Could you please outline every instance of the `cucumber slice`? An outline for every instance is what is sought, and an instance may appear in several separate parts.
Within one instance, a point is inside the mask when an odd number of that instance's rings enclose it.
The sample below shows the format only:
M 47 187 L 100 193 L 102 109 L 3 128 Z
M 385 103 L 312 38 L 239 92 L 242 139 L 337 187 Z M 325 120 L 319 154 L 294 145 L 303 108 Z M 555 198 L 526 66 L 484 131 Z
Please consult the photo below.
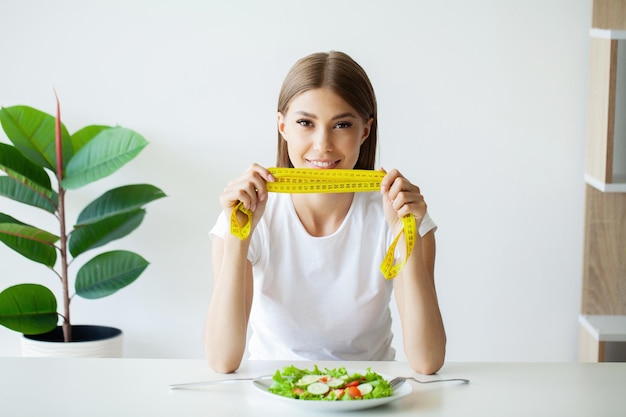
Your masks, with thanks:
M 357 386 L 358 389 L 361 393 L 361 395 L 365 395 L 370 393 L 373 389 L 373 386 L 369 383 L 363 383 Z
M 345 384 L 345 380 L 340 378 L 330 378 L 326 383 L 329 387 L 333 388 L 337 388 Z
M 307 390 L 308 392 L 314 395 L 322 395 L 327 393 L 330 389 L 330 388 L 327 384 L 319 382 L 315 382 L 309 385 L 308 384 Z
M 322 375 L 305 375 L 295 384 L 298 386 L 306 386 L 318 381 L 321 376 Z

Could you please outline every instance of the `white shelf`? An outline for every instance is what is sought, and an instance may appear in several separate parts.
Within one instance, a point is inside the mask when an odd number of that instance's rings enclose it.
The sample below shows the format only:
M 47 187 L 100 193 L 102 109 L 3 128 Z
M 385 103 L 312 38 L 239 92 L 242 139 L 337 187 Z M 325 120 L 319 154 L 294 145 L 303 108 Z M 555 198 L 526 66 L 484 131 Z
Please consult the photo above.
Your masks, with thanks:
M 626 193 L 626 178 L 622 178 L 622 176 L 614 176 L 617 182 L 613 183 L 605 183 L 588 174 L 585 174 L 585 181 L 586 183 L 603 192 Z
M 595 340 L 602 342 L 626 342 L 626 315 L 581 315 L 579 318 L 579 322 Z
M 608 39 L 615 40 L 622 40 L 626 39 L 626 30 L 622 30 L 602 29 L 592 28 L 590 31 L 590 36 L 594 38 Z

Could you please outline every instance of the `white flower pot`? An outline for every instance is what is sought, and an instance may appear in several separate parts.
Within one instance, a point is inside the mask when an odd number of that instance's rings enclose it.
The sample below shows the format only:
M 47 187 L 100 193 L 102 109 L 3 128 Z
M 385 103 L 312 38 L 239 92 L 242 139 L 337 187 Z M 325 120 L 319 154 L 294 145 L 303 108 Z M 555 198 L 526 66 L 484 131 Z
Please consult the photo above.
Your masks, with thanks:
M 24 335 L 22 338 L 22 356 L 31 357 L 96 357 L 119 358 L 123 356 L 123 334 L 121 330 L 115 328 L 103 326 L 76 325 L 72 327 L 72 337 L 73 341 L 68 343 L 63 342 L 62 328 L 60 326 L 48 333 L 37 335 Z

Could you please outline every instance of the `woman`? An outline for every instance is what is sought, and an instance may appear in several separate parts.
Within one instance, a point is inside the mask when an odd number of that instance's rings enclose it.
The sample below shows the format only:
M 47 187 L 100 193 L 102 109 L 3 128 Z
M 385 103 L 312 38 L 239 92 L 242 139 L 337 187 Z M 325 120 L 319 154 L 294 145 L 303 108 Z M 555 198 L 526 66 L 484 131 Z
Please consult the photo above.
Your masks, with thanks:
M 238 368 L 245 352 L 249 324 L 251 329 L 249 345 L 250 359 L 312 360 L 394 360 L 389 300 L 393 289 L 399 311 L 405 354 L 413 369 L 424 374 L 436 373 L 444 363 L 446 338 L 434 284 L 435 244 L 435 225 L 428 215 L 426 203 L 418 188 L 394 169 L 384 175 L 379 193 L 295 194 L 268 194 L 266 184 L 276 180 L 265 167 L 254 163 L 240 176 L 229 183 L 220 197 L 223 212 L 211 232 L 214 286 L 208 311 L 205 333 L 205 347 L 209 365 L 217 372 L 230 373 Z M 277 166 L 322 169 L 374 169 L 377 137 L 377 107 L 374 91 L 365 71 L 345 53 L 332 52 L 312 54 L 296 62 L 286 77 L 278 98 L 278 147 Z M 414 248 L 399 275 L 391 281 L 383 279 L 379 266 L 392 240 L 402 229 L 402 217 L 409 214 L 415 217 L 419 232 Z M 250 236 L 242 240 L 230 234 L 228 220 L 240 202 L 252 212 Z M 237 211 L 241 223 L 246 221 L 245 215 Z

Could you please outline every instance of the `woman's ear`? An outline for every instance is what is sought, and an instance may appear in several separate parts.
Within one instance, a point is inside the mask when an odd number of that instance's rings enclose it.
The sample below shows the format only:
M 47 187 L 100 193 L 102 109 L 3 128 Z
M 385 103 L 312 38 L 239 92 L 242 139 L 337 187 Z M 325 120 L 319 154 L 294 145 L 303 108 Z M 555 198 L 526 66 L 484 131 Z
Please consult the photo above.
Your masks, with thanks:
M 373 118 L 370 117 L 366 122 L 364 126 L 363 133 L 361 140 L 361 144 L 365 143 L 364 142 L 369 136 L 371 132 L 371 127 L 373 122 Z
M 278 131 L 282 137 L 286 140 L 285 133 L 285 119 L 284 115 L 280 112 L 278 112 L 277 115 L 277 125 Z

